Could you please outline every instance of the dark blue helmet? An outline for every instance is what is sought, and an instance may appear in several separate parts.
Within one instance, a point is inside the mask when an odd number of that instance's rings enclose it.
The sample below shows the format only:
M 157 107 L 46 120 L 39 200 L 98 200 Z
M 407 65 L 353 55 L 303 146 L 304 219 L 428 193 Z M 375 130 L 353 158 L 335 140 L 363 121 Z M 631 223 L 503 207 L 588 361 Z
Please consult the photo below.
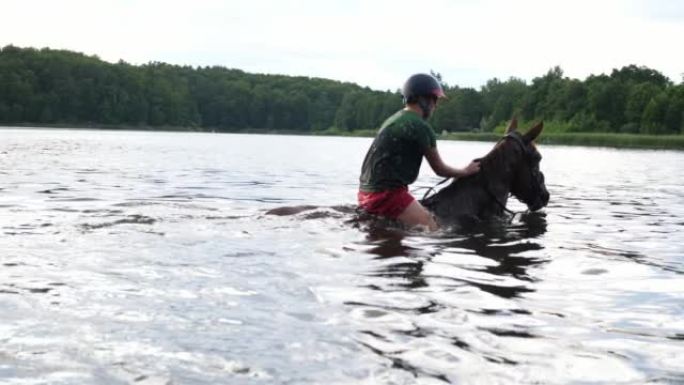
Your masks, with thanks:
M 428 74 L 424 74 L 415 74 L 409 77 L 402 88 L 402 95 L 405 103 L 417 103 L 420 97 L 424 97 L 438 99 L 446 96 L 440 83 L 434 76 Z

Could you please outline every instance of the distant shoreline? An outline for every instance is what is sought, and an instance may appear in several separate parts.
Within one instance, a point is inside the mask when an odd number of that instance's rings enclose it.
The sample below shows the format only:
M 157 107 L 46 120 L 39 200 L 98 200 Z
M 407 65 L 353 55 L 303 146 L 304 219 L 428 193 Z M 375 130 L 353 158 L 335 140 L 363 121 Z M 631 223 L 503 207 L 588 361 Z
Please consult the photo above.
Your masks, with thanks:
M 636 149 L 647 149 L 684 150 L 684 135 L 656 135 L 609 133 L 543 133 L 538 140 L 539 144 L 621 148 Z M 317 136 L 362 137 L 374 137 L 376 130 L 367 130 L 345 131 L 340 130 L 308 131 L 259 129 L 223 130 L 214 130 L 205 128 L 181 127 L 120 126 L 98 125 L 83 125 L 55 124 L 51 125 L 39 124 L 15 124 L 10 126 L 0 125 L 0 129 L 52 129 L 96 130 L 117 131 L 145 131 L 178 132 L 217 133 L 242 134 L 286 135 Z M 501 134 L 497 133 L 467 132 L 452 132 L 437 136 L 441 140 L 474 141 L 495 142 L 501 138 Z

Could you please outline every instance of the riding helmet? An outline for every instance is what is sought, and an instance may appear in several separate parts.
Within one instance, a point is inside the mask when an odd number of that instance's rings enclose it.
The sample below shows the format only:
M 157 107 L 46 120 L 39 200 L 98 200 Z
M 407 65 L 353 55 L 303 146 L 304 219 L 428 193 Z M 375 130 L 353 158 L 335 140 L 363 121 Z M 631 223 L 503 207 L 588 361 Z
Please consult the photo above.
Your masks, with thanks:
M 433 76 L 426 74 L 420 73 L 410 76 L 406 81 L 402 89 L 402 95 L 404 99 L 404 103 L 416 103 L 420 97 L 428 97 L 441 98 L 446 96 L 439 81 Z

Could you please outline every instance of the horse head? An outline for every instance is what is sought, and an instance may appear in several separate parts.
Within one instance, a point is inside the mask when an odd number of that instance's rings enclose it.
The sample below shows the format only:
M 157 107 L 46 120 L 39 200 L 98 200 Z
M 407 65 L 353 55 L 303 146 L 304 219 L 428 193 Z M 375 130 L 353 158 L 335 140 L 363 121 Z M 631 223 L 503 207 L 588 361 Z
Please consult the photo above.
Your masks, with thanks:
M 422 200 L 423 205 L 433 212 L 441 223 L 461 222 L 470 218 L 482 219 L 503 214 L 509 194 L 511 194 L 526 205 L 530 211 L 536 211 L 547 205 L 550 197 L 544 182 L 544 176 L 540 169 L 541 154 L 533 143 L 543 129 L 543 123 L 539 123 L 522 134 L 517 130 L 517 120 L 513 118 L 504 135 L 489 153 L 480 160 L 481 168 L 480 172 L 471 176 L 457 179 L 434 195 Z
M 526 205 L 530 211 L 534 211 L 538 210 L 547 205 L 549 200 L 549 194 L 546 188 L 544 176 L 540 169 L 540 164 L 542 157 L 533 141 L 539 136 L 543 129 L 543 122 L 536 124 L 525 133 L 521 135 L 517 130 L 517 120 L 513 118 L 506 131 L 504 138 L 512 138 L 507 142 L 516 143 L 512 146 L 508 144 L 521 154 L 517 156 L 511 156 L 510 159 L 516 160 L 511 164 L 512 170 L 511 169 L 512 178 L 510 188 L 511 194 Z

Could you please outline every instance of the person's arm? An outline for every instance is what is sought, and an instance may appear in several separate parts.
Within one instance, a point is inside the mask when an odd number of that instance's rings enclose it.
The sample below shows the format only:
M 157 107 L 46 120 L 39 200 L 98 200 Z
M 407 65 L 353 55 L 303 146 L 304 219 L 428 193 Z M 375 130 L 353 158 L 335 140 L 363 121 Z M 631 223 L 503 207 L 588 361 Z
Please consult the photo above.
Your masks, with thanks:
M 460 169 L 449 166 L 444 163 L 436 147 L 432 147 L 425 151 L 425 156 L 434 172 L 439 176 L 444 177 L 462 177 L 474 174 L 480 170 L 480 165 L 478 161 L 473 161 L 464 168 Z

